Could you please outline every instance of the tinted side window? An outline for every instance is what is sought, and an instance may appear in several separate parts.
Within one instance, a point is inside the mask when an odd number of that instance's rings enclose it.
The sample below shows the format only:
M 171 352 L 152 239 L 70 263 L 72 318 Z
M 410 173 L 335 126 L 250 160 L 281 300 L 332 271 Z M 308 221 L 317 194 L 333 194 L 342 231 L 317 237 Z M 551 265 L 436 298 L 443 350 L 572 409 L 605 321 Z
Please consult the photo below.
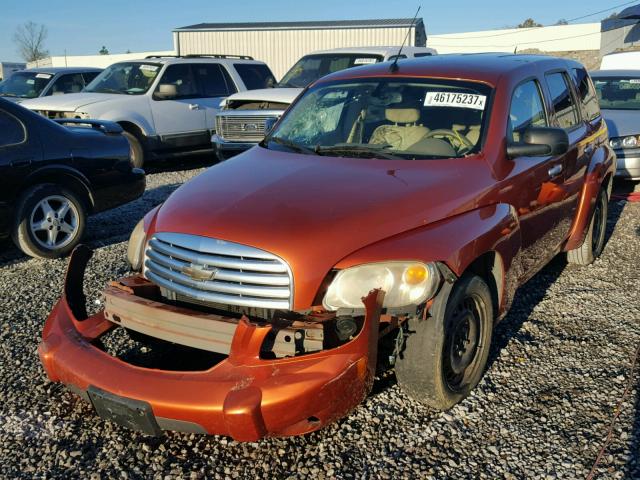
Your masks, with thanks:
M 521 142 L 522 135 L 527 128 L 534 126 L 548 126 L 545 110 L 539 87 L 536 81 L 531 80 L 517 86 L 513 93 L 509 115 L 509 128 L 508 135 L 510 140 L 514 142 Z
M 553 105 L 560 128 L 569 129 L 578 124 L 579 120 L 577 109 L 570 91 L 569 85 L 565 74 L 559 72 L 545 75 L 547 85 L 550 91 Z
M 14 117 L 3 111 L 0 111 L 0 147 L 22 143 L 25 139 L 25 131 L 23 125 Z
M 237 91 L 233 82 L 226 70 L 219 64 L 209 63 L 211 64 L 194 64 L 193 67 L 199 86 L 199 97 L 205 98 L 220 97 L 225 97 Z
M 246 87 L 249 90 L 266 88 L 275 83 L 275 78 L 267 65 L 261 64 L 234 64 L 234 66 Z
M 406 55 L 402 54 L 400 55 L 393 55 L 388 58 L 387 61 L 393 61 L 397 58 L 398 60 L 402 59 L 406 59 L 407 57 Z
M 190 64 L 178 64 L 168 66 L 159 83 L 158 90 L 162 84 L 168 84 L 176 86 L 176 96 L 172 99 L 180 99 L 195 98 L 199 97 L 196 84 Z
M 84 79 L 85 85 L 87 85 L 92 81 L 98 76 L 100 72 L 86 72 L 82 74 Z
M 414 57 L 419 58 L 419 57 L 432 56 L 432 53 L 428 52 L 419 52 L 414 54 Z
M 67 74 L 59 77 L 54 83 L 51 88 L 47 93 L 47 96 L 64 94 L 71 93 L 77 93 L 81 91 L 84 87 L 84 82 L 83 78 L 81 74 Z
M 592 82 L 587 73 L 584 69 L 573 69 L 573 75 L 576 82 L 576 90 L 578 91 L 579 99 L 585 119 L 590 121 L 600 116 L 600 111 L 599 104 L 595 89 Z

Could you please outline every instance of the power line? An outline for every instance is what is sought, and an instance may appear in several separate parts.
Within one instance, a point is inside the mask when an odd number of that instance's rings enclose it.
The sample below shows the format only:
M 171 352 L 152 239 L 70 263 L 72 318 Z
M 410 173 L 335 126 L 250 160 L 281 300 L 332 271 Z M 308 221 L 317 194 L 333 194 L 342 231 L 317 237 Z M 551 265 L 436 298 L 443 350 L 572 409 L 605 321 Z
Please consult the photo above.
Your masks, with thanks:
M 599 32 L 592 32 L 585 34 L 564 37 L 541 40 L 537 40 L 525 42 L 516 42 L 505 45 L 458 45 L 460 44 L 453 45 L 439 44 L 436 39 L 435 43 L 430 42 L 429 45 L 433 47 L 464 48 L 511 48 L 515 45 L 519 46 L 521 45 L 536 44 L 564 40 L 589 36 L 594 35 L 602 33 L 598 31 Z
M 496 37 L 519 34 L 526 31 L 536 29 L 541 27 L 526 27 L 522 28 L 509 29 L 511 31 L 487 35 L 459 37 L 454 37 L 448 36 L 443 39 L 450 40 L 456 40 L 479 39 Z M 637 0 L 633 0 L 613 6 L 603 10 L 578 17 L 567 20 L 567 23 L 604 13 L 633 3 L 637 3 Z M 439 35 L 431 35 L 436 37 Z M 546 25 L 549 26 L 556 26 L 554 25 Z M 443 36 L 448 34 L 442 34 Z

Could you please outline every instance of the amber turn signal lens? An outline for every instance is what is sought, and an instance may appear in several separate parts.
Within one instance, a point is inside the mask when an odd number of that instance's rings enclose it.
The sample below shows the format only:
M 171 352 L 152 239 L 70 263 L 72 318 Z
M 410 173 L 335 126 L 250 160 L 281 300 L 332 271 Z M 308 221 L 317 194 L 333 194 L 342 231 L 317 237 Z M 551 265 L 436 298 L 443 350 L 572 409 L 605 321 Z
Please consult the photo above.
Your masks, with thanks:
M 428 272 L 424 265 L 416 264 L 414 265 L 408 266 L 403 275 L 403 279 L 406 284 L 411 285 L 417 285 L 423 283 L 427 278 Z

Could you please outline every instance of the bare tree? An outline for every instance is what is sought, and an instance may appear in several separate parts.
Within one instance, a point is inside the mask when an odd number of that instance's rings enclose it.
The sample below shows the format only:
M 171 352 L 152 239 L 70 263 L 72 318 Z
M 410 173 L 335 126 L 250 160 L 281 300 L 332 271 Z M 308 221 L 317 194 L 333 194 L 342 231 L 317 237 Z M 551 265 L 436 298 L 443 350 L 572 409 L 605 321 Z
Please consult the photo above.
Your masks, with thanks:
M 18 48 L 19 53 L 25 61 L 30 62 L 40 60 L 47 57 L 49 53 L 44 47 L 44 43 L 47 37 L 48 33 L 46 26 L 29 21 L 24 24 L 19 26 L 15 31 L 13 39 Z

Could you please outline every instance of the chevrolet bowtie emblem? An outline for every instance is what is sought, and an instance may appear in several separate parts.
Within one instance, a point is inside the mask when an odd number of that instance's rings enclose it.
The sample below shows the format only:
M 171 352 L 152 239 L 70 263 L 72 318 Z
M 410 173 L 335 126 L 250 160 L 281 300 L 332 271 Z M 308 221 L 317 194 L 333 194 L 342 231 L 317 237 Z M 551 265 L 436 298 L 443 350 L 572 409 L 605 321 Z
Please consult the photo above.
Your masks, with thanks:
M 200 266 L 191 265 L 189 266 L 185 266 L 181 268 L 181 272 L 194 280 L 201 281 L 206 281 L 215 279 L 217 269 L 207 269 Z

